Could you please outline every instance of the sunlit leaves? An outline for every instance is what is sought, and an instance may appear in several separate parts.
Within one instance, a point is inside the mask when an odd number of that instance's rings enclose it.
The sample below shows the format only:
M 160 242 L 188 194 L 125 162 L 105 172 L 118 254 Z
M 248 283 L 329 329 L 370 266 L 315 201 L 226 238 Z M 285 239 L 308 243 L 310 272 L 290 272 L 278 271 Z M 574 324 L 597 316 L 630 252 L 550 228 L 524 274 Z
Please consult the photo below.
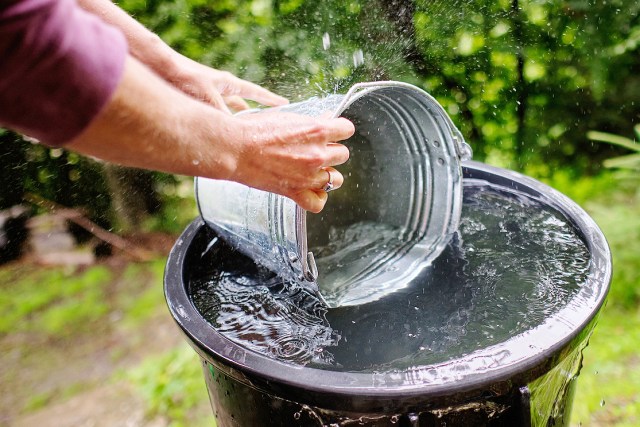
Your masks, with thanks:
M 187 55 L 265 85 L 295 100 L 322 93 L 343 92 L 354 83 L 365 80 L 394 79 L 415 82 L 434 94 L 474 146 L 477 158 L 516 159 L 522 164 L 538 161 L 579 165 L 588 164 L 593 153 L 602 151 L 599 145 L 586 147 L 581 143 L 589 129 L 598 128 L 610 131 L 628 129 L 628 117 L 639 110 L 640 84 L 637 69 L 637 50 L 640 43 L 640 3 L 635 0 L 610 0 L 606 2 L 587 0 L 418 0 L 411 2 L 395 2 L 391 0 L 242 0 L 198 1 L 176 0 L 156 1 L 122 0 L 121 4 L 177 48 Z M 354 61 L 354 54 L 361 51 L 362 61 Z
M 490 30 L 489 35 L 493 38 L 498 38 L 503 36 L 509 32 L 511 28 L 510 24 L 504 20 L 500 20 L 502 21 L 497 22 L 495 26 Z
M 468 32 L 463 32 L 458 36 L 457 50 L 459 55 L 468 56 L 473 54 L 480 50 L 485 45 L 484 41 L 484 37 L 480 34 L 475 34 Z
M 489 55 L 490 56 L 491 64 L 496 67 L 503 68 L 510 70 L 514 70 L 517 66 L 517 58 L 515 52 L 495 51 L 491 51 Z
M 640 46 L 640 25 L 631 31 L 628 38 L 615 45 L 611 47 L 610 52 L 612 54 L 618 56 L 633 52 L 637 50 Z
M 537 1 L 525 1 L 521 2 L 522 6 L 522 10 L 524 11 L 527 22 L 539 26 L 544 26 L 549 23 L 548 16 L 548 6 L 549 2 L 546 0 L 541 0 Z
M 301 7 L 305 0 L 284 0 L 282 1 L 276 2 L 278 10 L 281 14 L 285 15 L 293 12 L 297 10 Z
M 537 80 L 544 78 L 546 74 L 546 68 L 542 63 L 532 60 L 525 62 L 524 71 L 524 75 L 527 80 L 531 82 Z

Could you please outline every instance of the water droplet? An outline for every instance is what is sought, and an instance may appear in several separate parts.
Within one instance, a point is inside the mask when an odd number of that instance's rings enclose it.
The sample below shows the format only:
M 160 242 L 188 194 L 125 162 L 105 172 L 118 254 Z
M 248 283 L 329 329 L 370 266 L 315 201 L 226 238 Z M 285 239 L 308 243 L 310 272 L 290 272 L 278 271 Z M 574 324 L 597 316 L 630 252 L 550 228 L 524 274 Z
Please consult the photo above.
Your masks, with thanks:
M 331 42 L 330 39 L 330 35 L 326 32 L 325 32 L 322 39 L 323 45 L 324 50 L 328 50 L 330 47 Z
M 414 413 L 410 413 L 409 415 L 408 413 L 408 419 L 412 426 L 417 426 L 419 421 L 419 415 Z
M 200 161 L 196 159 L 197 160 L 193 160 L 192 163 L 192 164 L 197 166 L 198 165 L 200 164 Z
M 353 53 L 353 61 L 355 68 L 364 64 L 364 57 L 363 52 L 360 48 Z
M 436 140 L 434 142 L 433 140 L 433 145 L 436 147 L 440 147 L 440 142 Z
M 445 160 L 442 158 L 438 158 L 437 163 L 442 166 L 443 165 L 445 164 Z
M 301 413 L 299 412 L 297 412 L 293 414 L 294 419 L 299 420 L 301 417 Z
M 605 406 L 605 401 L 603 398 L 600 402 L 600 406 L 603 407 Z
M 399 421 L 399 417 L 396 415 L 395 415 L 390 418 L 390 422 L 393 424 L 395 424 Z

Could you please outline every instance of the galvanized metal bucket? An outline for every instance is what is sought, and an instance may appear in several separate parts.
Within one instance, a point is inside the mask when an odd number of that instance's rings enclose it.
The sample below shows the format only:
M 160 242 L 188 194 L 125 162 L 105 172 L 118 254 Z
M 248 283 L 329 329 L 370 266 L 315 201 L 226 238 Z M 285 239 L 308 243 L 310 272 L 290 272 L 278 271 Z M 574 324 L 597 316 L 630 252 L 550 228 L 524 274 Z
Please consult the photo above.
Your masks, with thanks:
M 282 196 L 253 189 L 233 182 L 196 178 L 196 197 L 201 215 L 205 222 L 234 247 L 284 278 L 304 282 L 307 287 L 320 293 L 329 306 L 354 305 L 370 302 L 407 285 L 440 253 L 452 234 L 458 227 L 462 202 L 461 161 L 471 158 L 471 150 L 443 108 L 433 97 L 413 85 L 397 82 L 356 83 L 345 95 L 333 95 L 288 105 L 277 109 L 316 117 L 330 111 L 334 117 L 345 117 L 355 124 L 356 134 L 344 143 L 350 150 L 350 161 L 338 168 L 346 178 L 343 187 L 331 193 L 323 212 L 310 216 L 292 201 Z

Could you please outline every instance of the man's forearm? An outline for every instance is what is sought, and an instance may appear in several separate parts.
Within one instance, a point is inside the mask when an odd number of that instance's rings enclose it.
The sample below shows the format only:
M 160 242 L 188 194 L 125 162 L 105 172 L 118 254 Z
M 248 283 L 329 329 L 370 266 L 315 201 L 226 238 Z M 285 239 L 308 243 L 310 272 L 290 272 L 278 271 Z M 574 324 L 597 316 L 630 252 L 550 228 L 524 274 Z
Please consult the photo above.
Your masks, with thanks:
M 276 112 L 241 116 L 236 117 L 222 112 L 183 93 L 163 80 L 130 55 L 126 60 L 124 74 L 113 96 L 102 111 L 84 131 L 67 145 L 69 149 L 108 161 L 130 166 L 187 175 L 232 180 L 263 190 L 275 192 L 291 198 L 307 210 L 318 212 L 324 205 L 328 195 L 322 190 L 327 180 L 326 168 L 344 163 L 348 159 L 349 151 L 345 146 L 331 142 L 346 139 L 354 133 L 353 125 L 345 119 L 316 118 L 289 113 Z M 342 176 L 332 168 L 334 182 L 338 187 L 342 182 Z
M 105 160 L 129 166 L 194 176 L 199 175 L 222 179 L 227 178 L 235 166 L 228 148 L 224 143 L 228 138 L 229 131 L 225 124 L 233 118 L 189 97 L 166 83 L 134 58 L 128 57 L 123 76 L 111 100 L 85 131 L 67 145 L 69 149 Z
M 120 29 L 126 37 L 132 55 L 140 61 L 148 66 L 157 73 L 163 75 L 171 75 L 174 64 L 172 57 L 174 51 L 157 35 L 149 30 L 119 7 L 110 0 L 78 0 L 79 5 L 84 9 L 98 16 L 106 22 Z
M 110 98 L 120 80 L 128 48 L 125 38 L 119 30 L 105 24 L 94 15 L 78 7 L 75 0 L 14 0 L 0 3 L 0 56 L 2 63 L 0 70 L 0 126 L 8 127 L 52 145 L 62 145 L 79 134 L 103 108 Z

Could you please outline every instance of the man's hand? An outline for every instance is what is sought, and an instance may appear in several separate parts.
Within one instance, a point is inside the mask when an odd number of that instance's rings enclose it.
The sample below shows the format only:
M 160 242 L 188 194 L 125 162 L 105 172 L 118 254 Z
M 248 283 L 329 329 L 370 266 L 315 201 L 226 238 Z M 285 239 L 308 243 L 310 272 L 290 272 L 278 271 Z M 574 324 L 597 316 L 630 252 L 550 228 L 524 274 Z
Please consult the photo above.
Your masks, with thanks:
M 165 80 L 192 97 L 210 104 L 223 111 L 229 112 L 229 107 L 236 110 L 246 109 L 248 106 L 244 99 L 252 100 L 267 106 L 276 106 L 288 103 L 286 99 L 271 92 L 257 85 L 241 79 L 227 72 L 217 70 L 194 61 L 178 53 L 160 39 L 160 37 L 147 29 L 110 0 L 79 0 L 79 4 L 85 9 L 99 16 L 105 21 L 121 29 L 127 39 L 131 55 L 139 60 Z
M 276 112 L 267 112 L 236 117 L 239 126 L 235 128 L 237 133 L 230 138 L 236 149 L 236 163 L 229 179 L 257 188 L 281 194 L 292 199 L 303 208 L 312 212 L 319 212 L 324 206 L 327 200 L 327 194 L 323 189 L 331 176 L 334 188 L 339 188 L 343 182 L 343 175 L 332 167 L 345 163 L 349 157 L 348 147 L 335 142 L 345 140 L 354 134 L 354 125 L 344 118 L 314 118 L 297 114 Z
M 229 111 L 229 107 L 237 111 L 250 108 L 245 99 L 255 101 L 266 106 L 278 106 L 287 104 L 288 100 L 258 85 L 239 78 L 228 72 L 217 70 L 199 63 L 176 53 L 172 57 L 173 66 L 168 70 L 160 74 L 165 79 L 184 92 L 199 100 L 206 102 L 223 111 Z
M 348 148 L 335 142 L 349 138 L 354 132 L 353 124 L 346 119 L 316 118 L 291 113 L 269 112 L 234 116 L 222 112 L 181 92 L 156 75 L 134 58 L 128 57 L 124 73 L 113 97 L 85 131 L 67 145 L 69 149 L 123 165 L 207 178 L 233 180 L 256 188 L 281 194 L 292 199 L 305 209 L 314 212 L 320 211 L 326 202 L 327 194 L 323 189 L 329 178 L 329 171 L 335 188 L 342 184 L 343 176 L 331 167 L 344 163 L 349 157 Z

